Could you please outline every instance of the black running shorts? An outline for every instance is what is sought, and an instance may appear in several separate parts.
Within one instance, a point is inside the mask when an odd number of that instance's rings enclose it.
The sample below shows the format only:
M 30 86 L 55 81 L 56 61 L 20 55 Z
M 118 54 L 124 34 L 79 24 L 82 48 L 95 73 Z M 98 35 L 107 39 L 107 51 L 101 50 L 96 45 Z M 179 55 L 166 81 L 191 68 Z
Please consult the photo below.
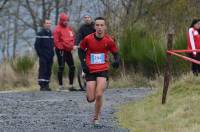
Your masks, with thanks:
M 107 79 L 108 79 L 108 71 L 101 71 L 103 72 L 90 73 L 86 74 L 86 81 L 96 81 L 96 78 L 99 77 L 103 77 Z

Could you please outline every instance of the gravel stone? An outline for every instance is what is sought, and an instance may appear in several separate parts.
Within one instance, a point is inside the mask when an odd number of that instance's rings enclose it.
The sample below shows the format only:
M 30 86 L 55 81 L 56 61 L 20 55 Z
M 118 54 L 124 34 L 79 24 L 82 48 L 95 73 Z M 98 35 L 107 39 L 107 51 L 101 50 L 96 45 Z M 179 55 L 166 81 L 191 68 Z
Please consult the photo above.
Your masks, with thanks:
M 101 115 L 101 127 L 95 128 L 91 125 L 91 121 L 94 109 L 94 103 L 90 104 L 86 102 L 85 96 L 85 92 L 39 92 L 11 92 L 5 93 L 7 92 L 0 93 L 0 132 L 64 132 L 102 132 L 128 132 L 129 130 L 121 128 L 117 125 L 118 123 L 114 114 L 117 110 L 117 106 L 121 104 L 126 103 L 130 101 L 136 101 L 151 93 L 153 90 L 146 88 L 140 88 L 136 89 L 132 88 L 125 89 L 108 89 L 105 91 L 103 108 Z

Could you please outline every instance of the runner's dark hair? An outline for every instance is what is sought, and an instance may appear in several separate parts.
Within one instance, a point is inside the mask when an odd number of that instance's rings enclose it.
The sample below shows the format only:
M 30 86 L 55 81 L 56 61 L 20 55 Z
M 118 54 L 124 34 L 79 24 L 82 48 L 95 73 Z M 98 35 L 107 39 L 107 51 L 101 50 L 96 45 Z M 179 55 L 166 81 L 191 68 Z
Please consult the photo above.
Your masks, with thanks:
M 103 17 L 99 17 L 95 18 L 95 22 L 97 20 L 104 20 L 105 22 L 105 18 Z

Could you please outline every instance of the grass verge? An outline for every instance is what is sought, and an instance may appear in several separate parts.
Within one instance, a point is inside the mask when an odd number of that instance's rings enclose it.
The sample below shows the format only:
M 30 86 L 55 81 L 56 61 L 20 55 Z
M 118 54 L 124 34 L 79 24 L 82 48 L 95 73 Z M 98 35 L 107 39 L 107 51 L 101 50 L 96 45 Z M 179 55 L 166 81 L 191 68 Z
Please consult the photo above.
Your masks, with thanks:
M 178 80 L 171 82 L 170 90 L 169 91 L 167 100 L 167 104 L 161 105 L 162 86 L 160 84 L 160 88 L 154 94 L 147 97 L 145 99 L 135 103 L 131 103 L 121 106 L 119 112 L 115 114 L 118 117 L 120 126 L 127 128 L 131 131 L 138 132 L 199 132 L 200 128 L 200 104 L 200 80 L 199 82 L 200 77 L 194 77 L 191 73 L 183 76 Z
M 37 91 L 39 90 L 39 86 L 37 82 L 38 71 L 39 65 L 37 60 L 34 65 L 29 69 L 27 69 L 26 65 L 23 63 L 19 65 L 15 65 L 19 63 L 14 63 L 6 62 L 2 64 L 0 64 L 0 91 Z M 138 87 L 149 86 L 149 80 L 140 74 L 134 74 L 136 73 L 130 71 L 130 73 L 128 74 L 123 74 L 119 71 L 113 70 L 112 74 L 109 79 L 109 88 L 123 88 L 132 87 L 136 88 Z M 53 67 L 51 79 L 50 86 L 52 90 L 57 90 L 59 86 L 58 87 L 57 74 L 57 66 L 55 61 L 55 65 Z M 63 77 L 63 81 L 65 88 L 69 87 L 68 84 L 68 78 L 67 74 L 68 68 L 66 68 L 65 73 Z M 76 88 L 80 88 L 79 87 L 77 80 L 77 74 L 75 74 L 75 79 L 74 84 Z M 20 69 L 22 64 L 23 66 L 21 67 L 26 67 L 21 69 Z

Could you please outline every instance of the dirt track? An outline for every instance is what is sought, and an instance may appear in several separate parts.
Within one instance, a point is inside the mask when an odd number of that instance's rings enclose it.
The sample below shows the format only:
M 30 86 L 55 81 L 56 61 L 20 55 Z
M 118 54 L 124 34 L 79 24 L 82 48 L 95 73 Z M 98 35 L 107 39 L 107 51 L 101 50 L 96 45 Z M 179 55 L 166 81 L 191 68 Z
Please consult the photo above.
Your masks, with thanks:
M 102 114 L 101 122 L 102 126 L 98 129 L 92 127 L 90 122 L 93 112 L 94 108 L 94 104 L 88 104 L 85 99 L 85 92 L 45 92 L 23 93 L 0 93 L 0 132 L 64 132 L 94 132 L 127 132 L 128 130 L 118 127 L 116 120 L 113 114 L 116 110 L 116 106 L 120 104 L 125 103 L 131 101 L 135 101 L 142 98 L 146 95 L 152 91 L 149 89 L 142 88 L 138 89 L 110 89 L 106 90 L 104 98 L 104 104 Z

